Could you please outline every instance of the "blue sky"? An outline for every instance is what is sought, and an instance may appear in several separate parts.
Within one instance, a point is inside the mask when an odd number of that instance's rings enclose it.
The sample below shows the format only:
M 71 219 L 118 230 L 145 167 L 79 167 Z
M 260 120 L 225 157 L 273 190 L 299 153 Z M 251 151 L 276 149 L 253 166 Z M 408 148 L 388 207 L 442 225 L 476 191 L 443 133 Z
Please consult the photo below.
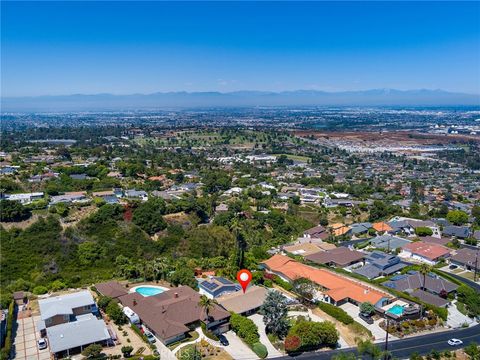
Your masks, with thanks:
M 116 94 L 149 93 L 159 91 L 208 91 L 313 89 L 335 91 L 380 88 L 414 89 L 423 88 L 480 93 L 480 2 L 307 2 L 303 3 L 277 2 L 141 2 L 2 2 L 1 26 L 2 96 L 47 95 L 82 93 L 90 94 L 107 92 Z

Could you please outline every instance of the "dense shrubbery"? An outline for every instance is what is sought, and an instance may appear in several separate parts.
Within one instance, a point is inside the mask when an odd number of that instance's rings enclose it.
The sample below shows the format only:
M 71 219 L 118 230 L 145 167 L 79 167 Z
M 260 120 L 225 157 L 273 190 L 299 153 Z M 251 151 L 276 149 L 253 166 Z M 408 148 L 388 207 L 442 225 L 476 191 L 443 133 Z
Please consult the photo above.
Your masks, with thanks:
M 6 331 L 4 347 L 1 349 L 0 354 L 0 358 L 1 360 L 5 360 L 9 358 L 12 346 L 13 338 L 13 332 L 12 334 L 13 329 L 15 312 L 15 302 L 12 300 L 9 305 L 8 310 L 7 322 L 6 327 Z
M 302 320 L 298 320 L 291 328 L 287 337 L 285 346 L 286 350 L 288 341 L 288 347 L 294 351 L 296 342 L 294 337 L 298 337 L 300 341 L 300 345 L 298 350 L 303 351 L 316 349 L 323 346 L 335 347 L 338 341 L 339 335 L 333 323 L 327 321 L 321 322 L 317 322 Z
M 255 343 L 259 342 L 259 338 L 258 329 L 254 322 L 250 319 L 240 315 L 232 313 L 230 320 L 231 327 L 234 332 L 252 348 Z
M 465 304 L 465 307 L 467 311 L 469 316 L 476 316 L 480 315 L 480 298 L 475 290 L 471 288 L 466 285 L 461 285 L 457 290 L 457 296 L 460 301 Z
M 106 307 L 105 311 L 111 320 L 117 325 L 122 325 L 127 323 L 127 318 L 118 304 L 115 300 L 110 300 L 110 301 Z
M 320 309 L 329 315 L 333 317 L 346 325 L 351 324 L 354 322 L 353 318 L 349 315 L 342 309 L 333 305 L 327 303 L 321 302 L 318 305 Z
M 152 235 L 159 231 L 166 229 L 167 225 L 162 215 L 165 214 L 166 205 L 163 199 L 154 198 L 140 204 L 134 211 L 133 214 L 133 222 L 141 228 L 150 235 Z
M 20 202 L 16 201 L 4 200 L 0 200 L 0 221 L 5 222 L 16 222 L 28 219 L 32 215 L 29 209 L 23 206 Z

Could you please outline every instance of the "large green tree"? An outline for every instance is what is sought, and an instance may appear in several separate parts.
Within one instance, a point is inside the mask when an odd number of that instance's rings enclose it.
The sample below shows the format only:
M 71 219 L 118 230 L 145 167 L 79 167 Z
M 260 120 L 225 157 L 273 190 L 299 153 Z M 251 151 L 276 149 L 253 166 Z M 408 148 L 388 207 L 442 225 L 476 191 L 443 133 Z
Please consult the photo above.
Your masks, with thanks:
M 289 323 L 287 317 L 288 311 L 286 302 L 286 298 L 279 292 L 275 291 L 270 291 L 267 295 L 263 304 L 261 308 L 261 312 L 263 313 L 263 320 L 265 324 L 267 332 L 275 334 L 279 337 L 283 337 L 287 334 L 289 327 Z
M 3 222 L 16 222 L 28 219 L 32 215 L 29 209 L 23 206 L 20 202 L 16 201 L 4 200 L 0 200 L 0 220 Z
M 462 225 L 468 222 L 469 216 L 468 218 L 468 214 L 460 210 L 453 210 L 449 211 L 446 217 L 448 221 L 454 224 L 455 225 Z
M 167 224 L 162 215 L 165 213 L 165 203 L 162 199 L 154 198 L 140 204 L 133 212 L 133 216 L 132 221 L 150 235 L 152 235 L 166 228 Z

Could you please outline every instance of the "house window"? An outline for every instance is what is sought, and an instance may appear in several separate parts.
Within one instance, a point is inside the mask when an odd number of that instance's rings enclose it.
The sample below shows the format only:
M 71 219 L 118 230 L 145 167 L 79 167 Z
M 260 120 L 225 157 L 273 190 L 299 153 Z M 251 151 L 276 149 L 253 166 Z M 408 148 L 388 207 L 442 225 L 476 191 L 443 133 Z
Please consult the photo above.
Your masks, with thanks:
M 90 310 L 91 309 L 91 305 L 87 305 L 82 308 L 85 310 Z

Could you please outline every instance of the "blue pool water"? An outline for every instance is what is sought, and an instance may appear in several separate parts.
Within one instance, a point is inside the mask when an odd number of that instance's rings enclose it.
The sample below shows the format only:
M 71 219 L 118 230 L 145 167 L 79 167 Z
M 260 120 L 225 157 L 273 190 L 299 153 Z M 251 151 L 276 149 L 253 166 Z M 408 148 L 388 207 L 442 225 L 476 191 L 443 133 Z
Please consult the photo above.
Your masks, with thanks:
M 403 307 L 399 305 L 395 305 L 386 312 L 388 312 L 393 314 L 399 316 L 403 314 Z
M 155 287 L 147 286 L 143 286 L 135 289 L 135 291 L 145 297 L 156 295 L 161 293 L 165 291 L 164 289 Z

